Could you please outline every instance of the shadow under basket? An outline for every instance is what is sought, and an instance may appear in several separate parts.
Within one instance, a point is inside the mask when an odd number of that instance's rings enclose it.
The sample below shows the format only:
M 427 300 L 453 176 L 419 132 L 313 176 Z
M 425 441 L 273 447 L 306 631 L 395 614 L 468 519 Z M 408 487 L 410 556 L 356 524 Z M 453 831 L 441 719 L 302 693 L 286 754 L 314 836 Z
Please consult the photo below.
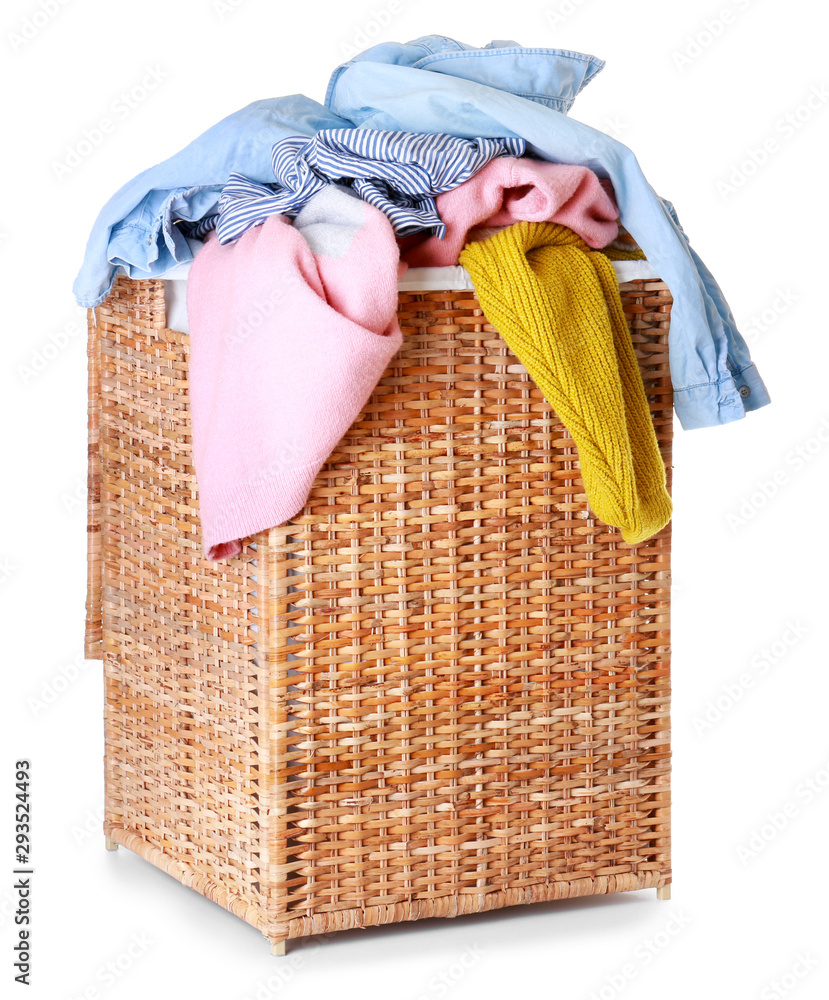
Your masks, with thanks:
M 469 913 L 537 901 L 656 887 L 664 899 L 670 892 L 670 527 L 635 546 L 592 516 L 586 501 L 574 443 L 527 373 L 485 318 L 473 291 L 400 292 L 399 315 L 405 341 L 361 414 L 325 465 L 301 514 L 288 524 L 250 537 L 237 557 L 219 563 L 203 559 L 188 400 L 188 336 L 166 328 L 164 281 L 118 279 L 108 300 L 89 314 L 89 542 L 86 656 L 103 660 L 105 677 L 105 832 L 110 849 L 121 844 L 258 928 L 282 954 L 287 940 L 350 928 Z M 619 286 L 670 485 L 673 412 L 667 345 L 671 299 L 664 282 L 641 280 Z

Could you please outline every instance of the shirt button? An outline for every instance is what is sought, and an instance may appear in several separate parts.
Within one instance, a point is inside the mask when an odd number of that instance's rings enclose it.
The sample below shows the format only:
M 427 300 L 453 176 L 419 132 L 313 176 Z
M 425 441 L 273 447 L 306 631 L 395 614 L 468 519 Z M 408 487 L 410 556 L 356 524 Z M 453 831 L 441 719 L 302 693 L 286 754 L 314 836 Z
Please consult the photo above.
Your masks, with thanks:
M 745 385 L 739 388 L 739 393 L 741 397 L 746 398 L 750 396 L 751 392 L 750 388 Z

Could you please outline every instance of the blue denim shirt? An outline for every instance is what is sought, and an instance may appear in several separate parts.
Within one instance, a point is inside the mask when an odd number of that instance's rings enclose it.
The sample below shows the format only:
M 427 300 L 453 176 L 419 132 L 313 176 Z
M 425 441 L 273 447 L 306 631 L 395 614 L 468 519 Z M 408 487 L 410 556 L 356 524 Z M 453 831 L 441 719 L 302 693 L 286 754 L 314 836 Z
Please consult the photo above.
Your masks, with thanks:
M 323 128 L 354 127 L 320 104 L 300 94 L 254 102 L 217 123 L 172 157 L 140 173 L 113 195 L 100 211 L 87 243 L 83 264 L 72 288 L 79 306 L 96 307 L 108 296 L 119 268 L 132 278 L 160 277 L 176 265 L 193 260 L 193 253 L 176 224 L 176 220 L 196 221 L 217 210 L 218 198 L 231 172 L 237 171 L 259 182 L 274 181 L 271 154 L 273 143 L 291 134 L 312 135 Z
M 256 102 L 218 123 L 173 157 L 137 176 L 114 195 L 98 215 L 74 289 L 79 305 L 94 306 L 106 299 L 119 267 L 132 277 L 160 276 L 175 265 L 192 259 L 192 251 L 174 223 L 176 219 L 196 220 L 216 210 L 219 192 L 233 170 L 263 183 L 272 180 L 271 147 L 288 134 L 314 135 L 319 129 L 353 127 L 424 132 L 446 132 L 466 138 L 515 136 L 527 140 L 527 153 L 551 160 L 584 165 L 612 181 L 622 221 L 669 287 L 674 299 L 670 337 L 670 361 L 676 413 L 685 429 L 728 423 L 769 402 L 769 396 L 719 287 L 686 238 L 671 204 L 655 195 L 630 149 L 608 136 L 566 116 L 578 92 L 604 67 L 603 61 L 586 54 L 542 48 L 525 48 L 512 41 L 495 41 L 480 49 L 442 36 L 428 35 L 408 43 L 380 43 L 333 70 L 323 106 L 301 95 Z
M 551 160 L 584 165 L 611 180 L 620 210 L 620 219 L 670 289 L 673 299 L 669 346 L 675 410 L 685 430 L 730 422 L 771 401 L 723 294 L 681 229 L 672 205 L 657 196 L 645 178 L 633 152 L 617 140 L 568 117 L 543 97 L 545 82 L 558 73 L 561 60 L 547 50 L 514 48 L 514 43 L 494 43 L 505 47 L 475 49 L 435 35 L 404 44 L 387 43 L 366 51 L 334 70 L 325 99 L 330 109 L 360 127 L 421 132 L 444 131 L 465 137 L 514 135 L 528 141 L 527 153 Z M 588 56 L 571 53 L 575 65 L 580 57 L 585 70 L 579 89 L 602 68 Z
M 354 128 L 354 123 L 338 116 L 326 107 L 300 94 L 254 102 L 220 121 L 167 160 L 142 172 L 116 192 L 99 212 L 88 241 L 83 263 L 73 287 L 77 303 L 84 307 L 95 307 L 107 297 L 119 270 L 134 278 L 160 277 L 174 266 L 192 261 L 192 252 L 175 221 L 197 221 L 218 211 L 219 194 L 233 171 L 259 183 L 273 183 L 272 145 L 291 134 L 313 135 L 323 128 Z M 456 53 L 488 53 L 486 80 L 492 85 L 517 86 L 528 97 L 566 113 L 581 88 L 605 63 L 592 56 L 551 49 L 524 49 L 513 42 L 492 42 L 482 50 L 442 36 L 429 36 L 406 45 L 395 43 L 377 45 L 356 58 L 376 61 L 399 60 L 439 73 L 451 71 L 475 80 L 475 62 L 451 59 Z M 334 72 L 328 92 L 333 88 L 334 79 L 345 65 Z

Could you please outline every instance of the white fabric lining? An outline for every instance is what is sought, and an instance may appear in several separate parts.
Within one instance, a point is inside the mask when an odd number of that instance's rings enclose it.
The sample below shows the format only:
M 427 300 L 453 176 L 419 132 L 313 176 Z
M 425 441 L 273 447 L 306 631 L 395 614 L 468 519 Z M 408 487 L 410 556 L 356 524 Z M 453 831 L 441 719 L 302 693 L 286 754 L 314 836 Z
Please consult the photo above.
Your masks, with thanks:
M 474 289 L 468 270 L 459 265 L 452 266 L 411 268 L 399 279 L 398 287 L 400 291 L 468 290 Z M 189 324 L 186 305 L 187 279 L 191 263 L 180 265 L 164 276 L 167 319 L 167 327 L 189 335 Z M 622 260 L 612 262 L 620 283 L 636 280 L 659 280 L 659 276 L 647 261 L 635 261 Z

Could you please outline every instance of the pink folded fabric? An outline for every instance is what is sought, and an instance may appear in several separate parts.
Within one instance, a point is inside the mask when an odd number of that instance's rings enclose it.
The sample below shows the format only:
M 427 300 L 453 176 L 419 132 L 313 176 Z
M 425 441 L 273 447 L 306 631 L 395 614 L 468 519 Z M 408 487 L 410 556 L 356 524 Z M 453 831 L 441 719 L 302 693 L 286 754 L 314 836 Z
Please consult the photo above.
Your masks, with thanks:
M 597 175 L 587 167 L 555 163 L 524 156 L 499 158 L 492 161 L 461 185 L 436 197 L 438 213 L 448 228 L 443 240 L 431 235 L 424 240 L 401 243 L 402 258 L 410 267 L 457 265 L 457 261 L 470 229 L 478 227 L 502 227 L 520 221 L 553 221 L 574 230 L 592 248 L 604 247 L 618 236 L 618 208 Z
M 366 402 L 403 339 L 396 317 L 399 251 L 390 222 L 381 211 L 332 184 L 302 209 L 309 239 L 283 215 L 276 215 L 245 233 L 237 242 L 222 246 L 213 232 L 194 260 L 188 282 L 187 302 L 190 327 L 189 379 L 194 461 L 198 490 L 204 552 L 209 559 L 221 559 L 238 554 L 244 537 L 286 522 L 303 507 L 318 472 Z

